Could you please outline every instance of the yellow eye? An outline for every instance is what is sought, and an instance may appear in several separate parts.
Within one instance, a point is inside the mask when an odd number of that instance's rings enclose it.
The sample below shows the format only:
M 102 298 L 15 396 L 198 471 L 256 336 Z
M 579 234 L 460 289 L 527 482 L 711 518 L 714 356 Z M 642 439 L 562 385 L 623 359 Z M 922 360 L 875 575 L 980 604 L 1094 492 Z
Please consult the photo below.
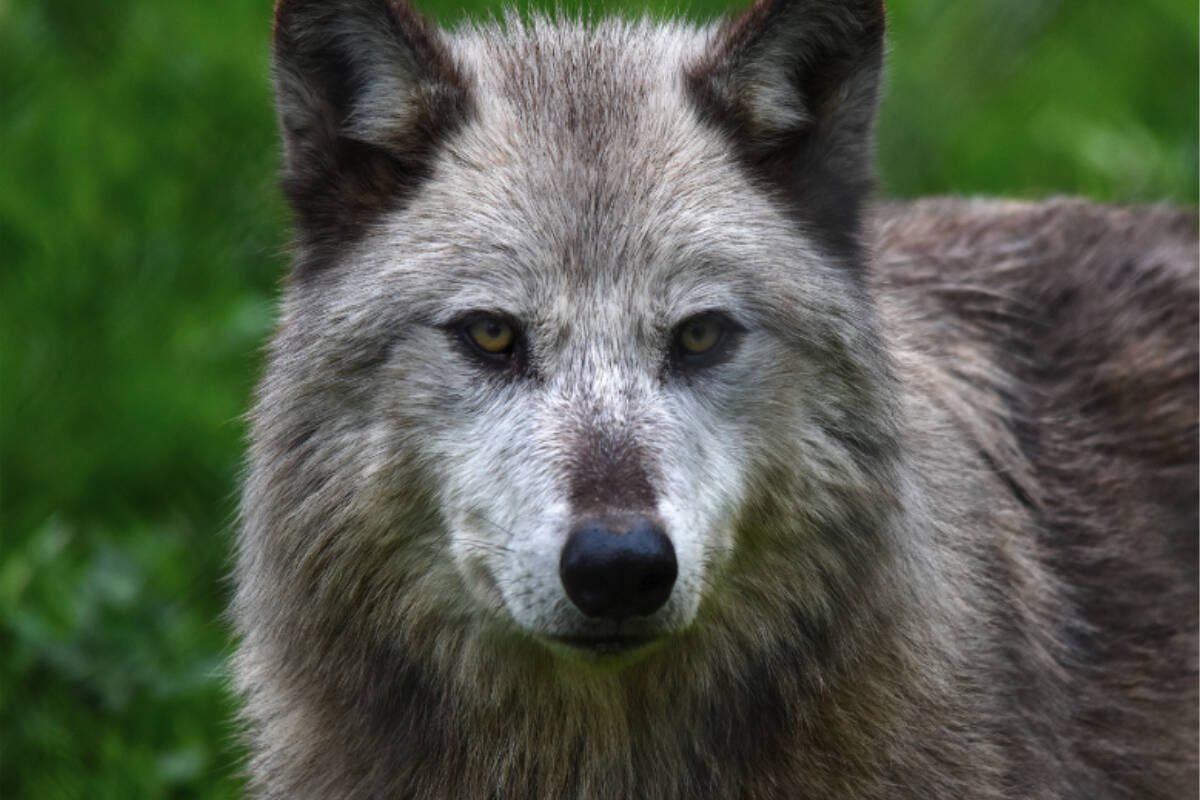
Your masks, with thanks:
M 502 355 L 512 348 L 515 338 L 515 333 L 511 325 L 504 321 L 493 317 L 486 317 L 467 324 L 465 330 L 472 343 L 487 355 Z
M 713 318 L 700 316 L 686 321 L 681 327 L 677 335 L 678 343 L 684 354 L 689 355 L 701 355 L 711 350 L 722 338 L 723 328 Z

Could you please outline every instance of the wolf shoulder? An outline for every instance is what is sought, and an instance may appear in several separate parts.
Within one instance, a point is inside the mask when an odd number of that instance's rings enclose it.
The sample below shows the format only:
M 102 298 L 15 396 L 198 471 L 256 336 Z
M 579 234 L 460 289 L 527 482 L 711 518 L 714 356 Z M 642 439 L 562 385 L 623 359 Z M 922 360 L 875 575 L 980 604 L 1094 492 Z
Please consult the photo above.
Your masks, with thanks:
M 872 257 L 868 281 L 894 352 L 920 374 L 919 382 L 934 396 L 972 400 L 955 411 L 983 453 L 997 454 L 994 467 L 1025 485 L 1017 487 L 1045 519 L 1083 523 L 1103 537 L 1138 536 L 1144 547 L 1165 531 L 1164 548 L 1196 580 L 1197 437 L 1200 389 L 1200 253 L 1196 210 L 1166 206 L 1117 206 L 1064 197 L 1038 202 L 987 199 L 933 198 L 874 206 L 867 224 L 867 245 Z
M 1182 335 L 1196 330 L 1200 274 L 1197 209 L 1164 205 L 1105 205 L 1065 196 L 1038 202 L 984 198 L 935 197 L 905 202 L 882 202 L 871 208 L 867 221 L 867 242 L 873 263 L 872 278 L 878 298 L 885 302 L 890 294 L 932 293 L 940 308 L 954 309 L 952 290 L 988 289 L 1028 311 L 1050 312 L 1058 322 L 1076 313 L 1104 310 L 1117 311 L 1118 322 L 1139 322 L 1138 311 L 1172 312 L 1166 321 L 1178 325 L 1166 333 Z

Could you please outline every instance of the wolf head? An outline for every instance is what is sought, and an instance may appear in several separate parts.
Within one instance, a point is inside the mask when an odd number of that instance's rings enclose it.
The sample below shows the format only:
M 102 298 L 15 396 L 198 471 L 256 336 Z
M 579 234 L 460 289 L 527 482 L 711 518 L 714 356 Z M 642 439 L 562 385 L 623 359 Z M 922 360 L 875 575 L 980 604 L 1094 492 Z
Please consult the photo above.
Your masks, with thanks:
M 475 650 L 491 646 L 583 662 L 656 652 L 710 637 L 818 637 L 830 607 L 853 601 L 861 566 L 879 546 L 893 439 L 884 360 L 860 274 L 859 214 L 871 180 L 870 139 L 884 20 L 880 1 L 764 0 L 717 29 L 609 21 L 592 24 L 517 19 L 442 34 L 395 0 L 282 0 L 276 8 L 274 69 L 284 148 L 284 182 L 298 222 L 295 265 L 256 409 L 241 542 L 238 614 L 249 645 L 301 657 L 296 644 L 408 653 L 450 665 L 491 663 Z M 791 620 L 763 632 L 755 619 Z

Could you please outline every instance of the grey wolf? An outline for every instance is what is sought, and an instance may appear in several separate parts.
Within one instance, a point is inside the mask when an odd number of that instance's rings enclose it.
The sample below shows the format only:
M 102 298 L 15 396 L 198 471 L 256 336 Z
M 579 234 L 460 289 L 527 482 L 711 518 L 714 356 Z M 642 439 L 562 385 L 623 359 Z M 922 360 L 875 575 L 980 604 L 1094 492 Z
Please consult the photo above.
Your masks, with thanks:
M 885 21 L 879 1 L 763 0 L 720 26 L 533 18 L 440 32 L 398 0 L 281 0 L 276 9 L 274 66 L 287 195 L 296 215 L 295 261 L 254 410 L 236 573 L 237 684 L 244 697 L 253 791 L 266 798 L 1178 798 L 1197 794 L 1197 227 L 1194 213 L 1049 202 L 950 200 L 871 206 L 871 141 Z

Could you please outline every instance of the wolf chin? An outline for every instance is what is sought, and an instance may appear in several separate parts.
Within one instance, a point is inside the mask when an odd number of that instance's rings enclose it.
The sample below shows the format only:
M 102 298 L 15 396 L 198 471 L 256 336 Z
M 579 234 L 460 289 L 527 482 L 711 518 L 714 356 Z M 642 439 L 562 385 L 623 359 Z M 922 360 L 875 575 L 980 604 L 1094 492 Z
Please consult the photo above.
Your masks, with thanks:
M 237 686 L 242 693 L 252 789 L 262 798 L 1183 798 L 1197 794 L 1197 226 L 1193 212 L 952 199 L 871 207 L 871 138 L 885 19 L 880 1 L 763 0 L 720 26 L 510 17 L 446 34 L 397 0 L 283 0 L 276 6 L 274 68 L 287 194 L 296 215 L 295 262 L 255 407 L 236 568 Z

